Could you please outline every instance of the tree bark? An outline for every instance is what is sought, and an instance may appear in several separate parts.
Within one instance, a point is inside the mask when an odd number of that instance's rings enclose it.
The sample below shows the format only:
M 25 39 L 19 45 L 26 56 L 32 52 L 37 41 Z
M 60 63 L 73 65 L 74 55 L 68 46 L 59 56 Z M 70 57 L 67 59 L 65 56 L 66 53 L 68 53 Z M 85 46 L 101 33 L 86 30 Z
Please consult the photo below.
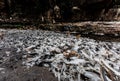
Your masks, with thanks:
M 8 0 L 4 0 L 5 8 L 6 13 L 8 18 L 9 18 L 11 14 L 10 13 L 10 8 L 9 1 Z

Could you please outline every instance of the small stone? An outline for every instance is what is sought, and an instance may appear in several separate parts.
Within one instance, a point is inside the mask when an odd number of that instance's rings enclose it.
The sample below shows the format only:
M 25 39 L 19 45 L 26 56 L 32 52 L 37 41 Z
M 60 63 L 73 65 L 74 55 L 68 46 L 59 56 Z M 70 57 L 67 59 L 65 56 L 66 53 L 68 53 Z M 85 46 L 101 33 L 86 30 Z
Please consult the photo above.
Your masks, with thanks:
M 0 71 L 4 70 L 4 68 L 0 68 Z
M 27 58 L 27 63 L 34 61 L 33 60 L 33 58 Z
M 10 53 L 10 51 L 7 51 L 5 52 L 7 56 L 10 56 L 11 51 Z

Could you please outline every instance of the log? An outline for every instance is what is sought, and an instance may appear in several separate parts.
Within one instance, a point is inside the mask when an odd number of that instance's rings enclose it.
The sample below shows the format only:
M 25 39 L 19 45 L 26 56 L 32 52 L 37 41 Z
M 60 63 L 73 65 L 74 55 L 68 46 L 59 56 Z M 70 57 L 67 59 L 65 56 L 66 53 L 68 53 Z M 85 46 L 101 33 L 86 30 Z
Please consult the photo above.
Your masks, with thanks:
M 103 21 L 91 22 L 93 21 L 86 21 L 88 22 L 83 22 L 69 23 L 59 23 L 51 24 L 53 23 L 45 24 L 39 24 L 39 28 L 44 29 L 56 31 L 56 30 L 59 31 L 67 31 L 74 32 L 72 31 L 77 32 L 84 34 L 84 33 L 87 34 L 91 33 L 89 34 L 102 35 L 107 34 L 120 35 L 119 31 L 120 33 L 120 22 L 118 21 L 109 22 Z

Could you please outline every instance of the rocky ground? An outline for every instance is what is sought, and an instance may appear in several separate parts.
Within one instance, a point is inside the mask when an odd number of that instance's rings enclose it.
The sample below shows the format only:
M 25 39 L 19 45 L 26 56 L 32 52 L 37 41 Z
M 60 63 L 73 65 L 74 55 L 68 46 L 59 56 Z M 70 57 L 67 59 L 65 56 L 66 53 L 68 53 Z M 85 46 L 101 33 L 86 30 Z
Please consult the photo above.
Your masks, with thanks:
M 113 42 L 111 41 L 106 41 L 108 42 L 97 40 L 92 40 L 94 39 L 80 37 L 80 35 L 75 36 L 67 34 L 57 33 L 51 31 L 35 30 L 27 30 L 7 29 L 0 29 L 0 81 L 59 81 L 102 81 L 100 80 L 107 81 L 119 81 L 120 77 L 120 45 L 119 40 Z

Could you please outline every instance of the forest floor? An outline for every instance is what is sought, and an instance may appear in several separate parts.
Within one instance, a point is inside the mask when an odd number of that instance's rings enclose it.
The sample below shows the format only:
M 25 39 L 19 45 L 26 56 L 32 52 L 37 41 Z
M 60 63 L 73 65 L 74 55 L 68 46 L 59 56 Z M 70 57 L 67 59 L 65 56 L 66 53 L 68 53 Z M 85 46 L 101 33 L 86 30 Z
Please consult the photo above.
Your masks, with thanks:
M 60 33 L 62 32 L 56 33 L 51 31 L 37 30 L 29 30 L 11 29 L 0 29 L 0 81 L 58 81 L 57 77 L 56 79 L 53 73 L 49 71 L 49 68 L 42 66 L 38 64 L 39 65 L 34 64 L 34 61 L 33 61 L 35 57 L 38 57 L 36 54 L 37 52 L 38 51 L 41 50 L 42 47 L 38 46 L 43 44 L 47 45 L 47 42 L 51 44 L 53 43 L 53 44 L 55 43 L 50 41 L 54 40 L 56 42 L 61 40 L 65 42 L 66 44 L 70 42 L 68 41 L 76 41 L 76 39 L 73 35 L 67 36 L 67 34 Z M 83 43 L 89 41 L 89 39 L 85 39 L 88 38 L 90 38 L 90 40 L 94 45 L 94 42 L 101 41 L 107 43 L 105 42 L 109 42 L 111 46 L 113 43 L 110 42 L 117 42 L 119 46 L 120 39 L 119 37 L 107 36 L 99 36 L 86 35 L 82 35 L 82 39 Z M 30 66 L 25 60 L 25 59 L 30 57 L 30 59 L 32 55 L 33 60 L 30 62 Z M 34 49 L 30 50 L 27 50 L 25 49 L 30 47 Z M 35 45 L 35 47 L 31 47 L 33 45 Z M 26 64 L 23 64 L 23 62 L 26 62 Z M 36 52 L 35 51 L 34 53 L 35 49 L 37 49 Z M 39 60 L 37 59 L 35 62 L 36 62 Z M 85 81 L 87 80 L 83 80 L 81 81 Z M 92 40 L 91 39 L 94 39 L 96 40 Z M 112 48 L 109 49 L 113 50 Z M 42 52 L 40 51 L 40 52 L 38 54 Z M 28 55 L 28 57 L 25 56 Z M 45 48 L 44 45 L 43 47 Z M 118 53 L 120 52 L 119 50 Z M 30 67 L 25 67 L 28 66 Z M 62 43 L 61 41 L 60 43 Z M 28 58 L 27 60 L 29 60 Z M 59 46 L 59 43 L 58 44 Z M 29 55 L 30 53 L 30 56 Z M 35 53 L 35 56 L 34 55 Z
M 53 73 L 50 72 L 48 68 L 39 66 L 34 66 L 30 68 L 29 69 L 22 65 L 22 57 L 25 52 L 23 54 L 22 50 L 21 52 L 16 52 L 17 49 L 13 46 L 7 47 L 6 44 L 3 44 L 3 47 L 0 43 L 0 81 L 58 81 L 53 74 Z M 4 41 L 5 40 L 4 37 L 6 33 L 3 32 L 2 34 L 0 31 L 0 42 Z M 9 54 L 10 52 L 10 56 L 5 54 Z M 15 38 L 17 38 L 16 36 Z M 9 42 L 10 44 L 10 41 Z

